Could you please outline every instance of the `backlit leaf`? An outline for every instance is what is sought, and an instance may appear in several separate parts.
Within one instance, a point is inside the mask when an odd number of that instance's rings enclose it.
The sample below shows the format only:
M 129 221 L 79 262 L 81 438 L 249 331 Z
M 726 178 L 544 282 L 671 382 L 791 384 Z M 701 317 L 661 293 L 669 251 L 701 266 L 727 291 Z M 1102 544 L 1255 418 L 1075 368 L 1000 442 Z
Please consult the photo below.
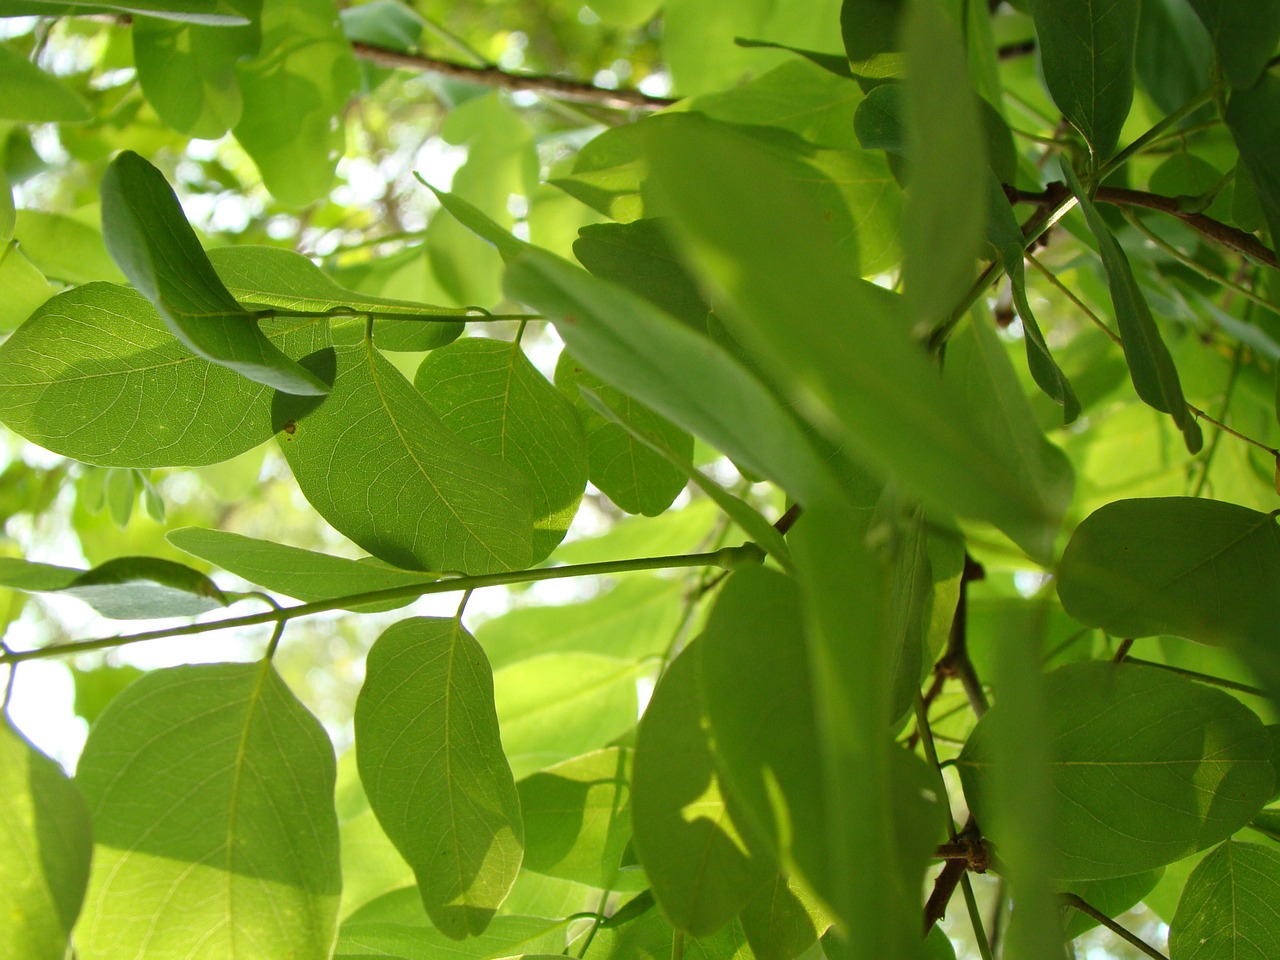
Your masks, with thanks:
M 1265 960 L 1280 951 L 1280 913 L 1276 910 L 1280 895 L 1280 854 L 1273 847 L 1228 840 L 1203 859 L 1188 879 L 1170 928 L 1169 947 L 1172 960 Z
M 54 76 L 37 66 L 11 46 L 0 44 L 0 118 L 27 123 L 86 121 L 90 118 L 90 111 L 84 100 Z
M 489 665 L 479 644 L 455 620 L 416 618 L 399 622 L 384 632 L 371 650 L 355 717 L 357 759 L 364 788 L 384 830 L 416 873 L 421 900 L 437 929 L 456 940 L 483 933 L 513 884 L 521 862 L 524 844 L 519 798 L 501 746 Z
M 88 571 L 10 558 L 0 558 L 0 585 L 25 591 L 65 593 L 87 603 L 105 617 L 125 620 L 195 615 L 225 606 L 228 600 L 209 578 L 195 570 L 172 561 L 151 557 L 124 557 L 110 560 Z

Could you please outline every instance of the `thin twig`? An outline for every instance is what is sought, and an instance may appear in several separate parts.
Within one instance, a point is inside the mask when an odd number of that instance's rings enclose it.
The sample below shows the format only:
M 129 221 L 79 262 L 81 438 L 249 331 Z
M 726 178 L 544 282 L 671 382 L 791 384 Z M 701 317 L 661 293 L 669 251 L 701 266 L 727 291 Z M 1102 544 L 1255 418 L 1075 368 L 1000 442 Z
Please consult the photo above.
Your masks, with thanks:
M 1262 698 L 1268 697 L 1267 691 L 1257 687 L 1176 666 L 1133 657 L 1128 657 L 1125 663 L 1152 667 L 1174 673 L 1207 684 L 1233 690 Z
M 384 67 L 433 73 L 482 85 L 513 91 L 527 91 L 550 97 L 618 109 L 659 110 L 674 104 L 675 99 L 650 95 L 637 90 L 622 89 L 611 90 L 588 83 L 545 74 L 522 74 L 510 73 L 496 67 L 471 66 L 420 54 L 404 53 L 361 42 L 353 42 L 352 51 L 360 58 Z
M 1166 956 L 1101 911 L 1092 906 L 1075 894 L 1068 893 L 1062 895 L 1063 903 L 1087 915 L 1147 955 L 1155 960 L 1170 960 Z

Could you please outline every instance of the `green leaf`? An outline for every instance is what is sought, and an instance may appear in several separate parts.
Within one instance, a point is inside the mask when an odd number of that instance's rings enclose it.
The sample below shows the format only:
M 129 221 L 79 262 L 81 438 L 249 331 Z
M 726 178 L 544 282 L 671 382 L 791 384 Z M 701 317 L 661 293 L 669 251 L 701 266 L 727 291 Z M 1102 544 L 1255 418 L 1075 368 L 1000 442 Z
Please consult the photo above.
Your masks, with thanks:
M 672 663 L 657 686 L 638 728 L 632 787 L 632 810 L 635 848 L 663 912 L 676 928 L 697 937 L 713 934 L 729 923 L 773 872 L 768 863 L 752 857 L 726 809 L 708 735 L 700 678 L 700 654 L 696 643 Z
M 211 250 L 209 256 L 221 279 L 235 298 L 243 303 L 294 313 L 323 313 L 334 317 L 374 318 L 374 342 L 379 348 L 389 350 L 432 350 L 452 342 L 463 330 L 467 311 L 459 308 L 435 306 L 373 296 L 346 289 L 335 282 L 308 258 L 280 248 L 244 245 Z
M 1203 23 L 1212 41 L 1220 63 L 1231 85 L 1238 89 L 1247 89 L 1255 84 L 1280 40 L 1280 5 L 1271 0 L 1248 4 L 1233 3 L 1229 0 L 1190 0 L 1191 5 Z
M 433 579 L 422 573 L 398 569 L 370 557 L 354 560 L 224 531 L 186 527 L 166 533 L 167 542 L 192 555 L 201 558 L 264 588 L 307 602 L 321 601 L 361 593 L 416 584 L 424 586 Z M 402 606 L 408 599 L 375 605 L 354 603 L 351 608 L 368 612 Z
M 27 123 L 66 122 L 81 122 L 90 119 L 91 113 L 85 101 L 62 82 L 33 63 L 11 46 L 0 44 L 0 118 Z
M 757 378 L 725 350 L 633 294 L 538 251 L 528 251 L 508 266 L 507 285 L 512 296 L 535 305 L 553 319 L 571 354 L 591 371 L 630 393 L 681 426 L 697 434 L 749 470 L 775 480 L 797 497 L 810 497 L 833 486 L 832 475 L 810 445 L 795 419 Z M 678 453 L 692 459 L 686 442 L 633 416 L 625 404 L 625 396 L 603 391 L 579 374 L 577 380 L 595 391 L 611 410 L 630 419 L 642 433 L 656 436 Z
M 1169 948 L 1172 960 L 1264 960 L 1280 950 L 1280 916 L 1275 908 L 1280 895 L 1280 853 L 1271 847 L 1228 840 L 1217 848 L 1196 867 L 1187 882 L 1170 927 Z
M 525 659 L 498 670 L 494 676 L 494 695 L 504 751 L 518 780 L 538 770 L 608 744 L 634 727 L 638 711 L 635 681 L 642 671 L 648 674 L 649 666 L 592 653 L 552 653 Z
M 87 223 L 75 217 L 29 209 L 18 212 L 15 231 L 23 253 L 47 276 L 73 284 L 89 283 L 98 279 L 123 284 L 127 280 L 108 254 L 101 232 L 96 224 Z
M 843 0 L 841 11 L 841 30 L 848 59 L 851 63 L 859 64 L 879 54 L 896 52 L 901 49 L 899 42 L 899 24 L 905 4 L 902 0 Z
M 135 474 L 132 469 L 122 468 L 111 468 L 107 472 L 104 482 L 104 495 L 108 512 L 116 525 L 122 529 L 128 525 L 135 504 L 137 483 Z
M 597 932 L 585 956 L 585 960 L 667 960 L 674 955 L 683 956 L 685 960 L 752 960 L 752 954 L 741 924 L 732 921 L 715 934 L 693 939 L 681 934 L 680 953 L 675 950 L 675 931 L 658 910 L 649 909 L 642 914 L 616 926 L 607 921 Z
M 806 892 L 796 883 L 779 874 L 763 886 L 748 900 L 738 917 L 755 960 L 794 960 L 815 944 L 828 923 Z
M 530 563 L 531 516 L 526 481 L 515 469 L 483 453 L 453 434 L 398 371 L 367 343 L 335 348 L 336 373 L 330 397 L 311 411 L 277 397 L 275 419 L 281 430 L 277 438 L 304 495 L 324 518 L 373 555 L 400 568 L 480 574 L 525 567 Z M 365 456 L 370 448 L 380 451 L 375 470 Z
M 1250 89 L 1237 89 L 1231 95 L 1224 118 L 1240 152 L 1240 165 L 1245 169 L 1249 183 L 1254 189 L 1274 247 L 1280 244 L 1280 165 L 1280 79 L 1267 72 Z
M 1230 836 L 1247 823 L 1270 797 L 1275 776 L 1270 764 L 1270 740 L 1257 716 L 1229 695 L 1157 669 L 1133 665 L 1090 662 L 1066 665 L 1045 675 L 1051 780 L 1060 799 L 1055 826 L 1059 877 L 1068 880 L 1103 879 L 1127 875 L 1171 863 Z M 974 730 L 957 762 L 965 794 L 978 820 L 985 823 L 991 798 L 991 743 L 1006 715 L 998 702 Z
M 227 8 L 228 0 L 97 0 L 91 3 L 71 3 L 58 0 L 10 0 L 4 11 L 4 16 L 58 16 L 106 12 L 144 15 L 178 21 L 221 26 L 239 26 L 245 23 L 244 16 Z
M 4 289 L 6 296 L 0 303 L 0 330 L 11 330 L 26 320 L 47 301 L 51 298 L 55 291 L 44 275 L 20 250 L 16 241 L 12 241 L 0 249 L 0 288 Z
M 263 0 L 226 0 L 226 8 L 242 15 L 247 25 L 238 27 L 172 21 L 150 17 L 137 17 L 132 26 L 133 49 L 138 79 L 149 102 L 166 125 L 200 139 L 218 139 L 240 120 L 242 101 L 235 74 L 236 62 L 257 55 L 261 38 L 259 20 Z
M 109 960 L 147 955 L 251 956 L 265 944 L 303 960 L 328 958 L 336 927 L 341 878 L 334 796 L 335 768 L 332 746 L 323 730 L 267 663 L 184 666 L 147 674 L 118 697 L 92 728 L 78 767 L 76 782 L 92 811 L 95 847 L 89 890 L 76 935 L 77 954 L 87 960 Z
M 80 599 L 108 618 L 126 620 L 197 615 L 227 605 L 227 599 L 210 579 L 197 571 L 174 562 L 154 557 L 125 557 L 110 560 L 88 571 L 10 558 L 0 558 L 0 585 L 30 592 L 61 592 Z
M 631 834 L 630 791 L 632 752 L 624 748 L 610 747 L 558 763 L 517 783 L 526 837 L 524 868 L 608 890 L 613 885 Z
M 51 299 L 0 347 L 0 416 L 9 428 L 52 451 L 87 463 L 125 467 L 188 466 L 208 464 L 230 459 L 271 438 L 270 389 L 192 354 L 172 336 L 161 317 L 143 297 L 127 289 L 102 282 L 74 288 Z M 327 323 L 315 320 L 263 321 L 268 337 L 289 355 L 300 356 L 328 345 Z
M 1036 25 L 1045 82 L 1059 110 L 1086 139 L 1097 161 L 1105 160 L 1113 153 L 1133 98 L 1136 41 L 1140 7 L 1140 0 L 1027 0 Z
M 520 867 L 524 843 L 519 798 L 501 746 L 489 665 L 479 644 L 455 620 L 416 618 L 399 622 L 384 632 L 369 653 L 366 677 L 355 710 L 357 760 L 365 790 L 383 828 L 416 874 L 422 902 L 436 928 L 454 940 L 483 933 L 513 884 Z
M 1135 278 L 1127 256 L 1068 165 L 1063 168 L 1098 245 L 1104 268 L 1126 359 L 1136 392 L 1142 400 L 1155 409 L 1168 414 L 1183 433 L 1187 448 L 1193 454 L 1199 451 L 1203 442 L 1201 431 L 1194 417 L 1189 414 L 1176 367 Z
M 589 5 L 602 21 L 612 26 L 628 28 L 635 28 L 650 20 L 661 6 L 661 0 L 590 0 Z
M 907 74 L 903 100 L 910 188 L 902 219 L 904 288 L 912 320 L 930 327 L 948 318 L 974 281 L 977 256 L 981 253 L 986 210 L 983 186 L 988 176 L 976 96 L 970 88 L 962 38 L 941 7 L 932 1 L 911 3 L 904 27 Z
M 639 441 L 629 432 L 592 409 L 580 391 L 582 387 L 607 400 L 610 410 L 619 410 L 629 423 L 644 429 L 646 434 L 663 437 L 670 446 L 693 457 L 693 437 L 642 403 L 595 375 L 566 350 L 561 353 L 555 372 L 556 386 L 566 394 L 581 418 L 587 442 L 589 480 L 626 513 L 657 516 L 665 512 L 686 484 L 686 476 L 665 458 Z
M 144 670 L 128 665 L 111 666 L 103 665 L 88 669 L 71 668 L 75 686 L 74 712 L 91 725 L 119 693 L 144 674 Z
M 518 470 L 529 483 L 534 528 L 532 562 L 539 562 L 547 557 L 565 536 L 579 505 L 588 479 L 588 444 L 575 408 L 529 361 L 519 344 L 479 338 L 468 338 L 432 352 L 418 368 L 414 383 L 443 423 L 461 439 Z
M 57 764 L 34 748 L 6 719 L 0 720 L 0 908 L 6 921 L 0 925 L 0 954 L 20 960 L 61 960 L 67 953 L 69 936 L 80 911 L 88 879 L 93 844 L 89 814 L 80 795 Z
M 0 167 L 0 245 L 7 247 L 14 234 L 16 223 L 16 213 L 11 186 L 2 167 Z
M 345 143 L 341 111 L 359 83 L 359 70 L 341 29 L 333 0 L 262 0 L 260 55 L 235 65 L 243 102 L 242 117 L 232 130 L 236 139 L 254 160 L 270 193 L 286 206 L 298 207 L 326 196 Z
M 413 53 L 418 49 L 424 24 L 422 17 L 414 10 L 395 0 L 373 0 L 371 2 L 343 9 L 339 13 L 344 33 L 349 39 L 404 53 Z
M 1117 917 L 1136 905 L 1155 887 L 1163 873 L 1163 869 L 1155 869 L 1135 875 L 1098 880 L 1079 881 L 1063 885 L 1064 892 L 1073 893 L 1108 916 Z M 1081 911 L 1072 911 L 1067 914 L 1064 929 L 1064 939 L 1075 939 L 1098 925 L 1098 921 Z
M 228 367 L 251 380 L 287 392 L 308 395 L 324 395 L 329 386 L 280 351 L 258 327 L 255 317 L 237 303 L 218 277 L 190 227 L 174 193 L 160 172 L 138 154 L 126 150 L 112 162 L 102 180 L 103 233 L 109 252 L 133 285 L 155 305 L 176 337 L 192 351 L 210 361 Z
M 679 625 L 681 596 L 684 588 L 680 580 L 630 574 L 611 589 L 580 603 L 518 608 L 499 617 L 485 621 L 477 628 L 476 635 L 496 669 L 541 653 L 592 652 L 622 659 L 637 660 L 664 652 Z
M 853 275 L 836 239 L 852 229 L 847 212 L 814 204 L 811 191 L 799 184 L 765 152 L 731 128 L 693 117 L 672 116 L 651 121 L 646 142 L 656 184 L 674 211 L 684 241 L 702 278 L 724 298 L 725 312 L 752 342 L 761 344 L 820 408 L 816 417 L 841 442 L 931 506 L 991 521 L 1037 558 L 1048 560 L 1056 527 L 1067 504 L 1060 491 L 1029 488 L 1023 479 L 1025 469 L 1003 439 L 985 435 L 961 413 L 956 399 L 910 334 L 901 299 Z M 706 190 L 704 170 L 720 170 L 715 191 Z M 794 483 L 783 483 L 791 494 L 804 496 Z

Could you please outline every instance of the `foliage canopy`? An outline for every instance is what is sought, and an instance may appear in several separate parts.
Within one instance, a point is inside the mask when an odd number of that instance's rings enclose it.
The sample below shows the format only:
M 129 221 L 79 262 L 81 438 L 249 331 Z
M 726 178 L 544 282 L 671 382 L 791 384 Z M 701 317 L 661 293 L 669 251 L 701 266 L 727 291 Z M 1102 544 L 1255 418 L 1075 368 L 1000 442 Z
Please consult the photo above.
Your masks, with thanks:
M 813 0 L 512 0 L 508 2 L 276 0 L 0 0 L 0 420 L 8 430 L 0 496 L 7 689 L 0 731 L 0 954 L 7 958 L 635 958 L 1066 958 L 1078 948 L 1183 960 L 1280 956 L 1280 648 L 1280 260 L 1280 0 Z M 40 661 L 68 664 L 88 733 L 71 776 L 32 741 L 72 763 L 76 753 L 24 719 Z M 195 637 L 174 664 L 134 654 Z

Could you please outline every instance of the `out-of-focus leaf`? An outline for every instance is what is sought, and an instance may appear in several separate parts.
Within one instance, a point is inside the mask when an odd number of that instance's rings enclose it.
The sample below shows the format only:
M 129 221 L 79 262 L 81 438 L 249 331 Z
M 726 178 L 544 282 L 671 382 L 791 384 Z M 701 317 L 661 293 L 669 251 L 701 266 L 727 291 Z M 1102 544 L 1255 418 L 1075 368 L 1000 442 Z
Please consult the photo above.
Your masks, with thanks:
M 1273 247 L 1280 244 L 1280 197 L 1280 79 L 1267 72 L 1251 88 L 1234 90 L 1229 100 L 1225 120 L 1240 151 L 1240 164 L 1247 172 L 1248 185 L 1252 186 L 1266 223 L 1270 230 Z
M 54 76 L 46 72 L 8 45 L 0 44 L 0 118 L 26 123 L 65 122 L 87 121 L 91 115 L 88 106 L 82 98 Z

